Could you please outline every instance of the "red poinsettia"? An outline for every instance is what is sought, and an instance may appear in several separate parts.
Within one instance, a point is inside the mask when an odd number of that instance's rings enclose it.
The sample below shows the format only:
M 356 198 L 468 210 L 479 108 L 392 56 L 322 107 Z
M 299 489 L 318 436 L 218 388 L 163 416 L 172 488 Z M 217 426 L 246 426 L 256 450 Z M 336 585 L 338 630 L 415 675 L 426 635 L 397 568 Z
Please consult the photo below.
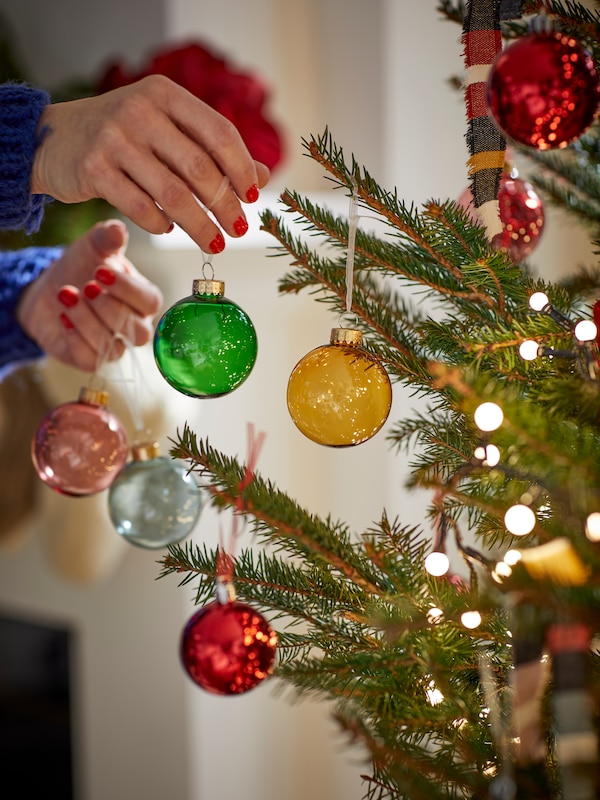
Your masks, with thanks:
M 223 115 L 235 125 L 254 159 L 263 163 L 272 170 L 281 162 L 283 155 L 282 138 L 277 128 L 267 117 L 265 111 L 268 94 L 261 82 L 252 74 L 238 70 L 228 61 L 198 42 L 192 42 L 177 47 L 158 51 L 138 73 L 131 72 L 120 62 L 115 62 L 107 67 L 97 86 L 99 94 L 134 82 L 148 75 L 161 74 L 170 78 Z

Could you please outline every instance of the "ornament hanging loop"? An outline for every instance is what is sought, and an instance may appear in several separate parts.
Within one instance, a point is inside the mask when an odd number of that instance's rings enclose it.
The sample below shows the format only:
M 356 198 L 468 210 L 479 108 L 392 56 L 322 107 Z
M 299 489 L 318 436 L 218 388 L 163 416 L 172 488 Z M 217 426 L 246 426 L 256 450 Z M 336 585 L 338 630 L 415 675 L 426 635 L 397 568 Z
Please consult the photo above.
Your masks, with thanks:
M 348 235 L 348 246 L 346 262 L 346 312 L 350 314 L 352 310 L 353 282 L 354 272 L 355 248 L 356 233 L 358 225 L 359 216 L 358 211 L 358 185 L 356 180 L 353 176 L 352 181 L 352 192 L 350 198 Z
M 202 275 L 203 279 L 212 281 L 214 278 L 214 268 L 212 264 L 212 254 L 206 254 L 202 252 L 203 261 L 202 266 Z M 208 275 L 207 273 L 210 269 L 210 274 Z

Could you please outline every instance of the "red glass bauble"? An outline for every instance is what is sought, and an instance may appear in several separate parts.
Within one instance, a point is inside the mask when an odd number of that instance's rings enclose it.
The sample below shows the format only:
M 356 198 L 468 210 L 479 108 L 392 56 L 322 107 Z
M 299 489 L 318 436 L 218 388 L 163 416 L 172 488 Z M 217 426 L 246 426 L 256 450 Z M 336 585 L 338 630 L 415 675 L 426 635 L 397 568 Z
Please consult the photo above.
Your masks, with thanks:
M 215 601 L 202 608 L 191 617 L 184 629 L 181 641 L 181 659 L 188 674 L 195 683 L 208 692 L 221 695 L 231 695 L 245 693 L 260 683 L 271 672 L 276 653 L 277 637 L 263 616 L 247 604 L 233 600 L 223 603 Z
M 492 239 L 494 246 L 507 252 L 515 263 L 519 263 L 531 254 L 539 242 L 545 219 L 543 203 L 532 184 L 512 174 L 501 175 L 498 193 L 499 210 L 503 231 Z M 481 222 L 473 208 L 471 191 L 467 188 L 458 200 L 460 206 L 467 209 L 474 221 Z
M 541 32 L 527 35 L 511 44 L 497 56 L 491 68 L 487 86 L 488 107 L 493 120 L 506 136 L 518 143 L 542 150 L 564 147 L 577 138 L 589 127 L 596 113 L 600 97 L 597 73 L 591 56 L 575 39 L 560 32 Z
M 48 412 L 38 426 L 32 440 L 32 457 L 34 466 L 41 480 L 54 490 L 64 495 L 83 496 L 95 494 L 109 487 L 126 464 L 129 450 L 126 433 L 118 418 L 106 408 L 107 393 L 83 389 L 77 402 L 64 403 Z

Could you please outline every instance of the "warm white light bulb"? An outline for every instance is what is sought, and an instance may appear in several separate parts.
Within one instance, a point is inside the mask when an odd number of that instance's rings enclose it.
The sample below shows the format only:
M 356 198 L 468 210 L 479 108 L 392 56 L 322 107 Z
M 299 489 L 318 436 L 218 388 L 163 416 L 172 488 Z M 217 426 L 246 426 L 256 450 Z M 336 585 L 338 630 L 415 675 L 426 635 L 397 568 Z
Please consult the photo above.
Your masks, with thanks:
M 504 562 L 510 566 L 515 566 L 522 558 L 522 554 L 519 550 L 511 549 L 506 552 L 504 558 Z
M 597 336 L 597 328 L 595 324 L 592 320 L 582 320 L 575 325 L 574 333 L 579 342 L 591 341 L 595 340 Z
M 517 536 L 524 536 L 531 532 L 535 526 L 536 522 L 535 514 L 529 506 L 522 504 L 515 504 L 506 511 L 504 518 L 504 522 L 505 526 L 509 532 Z
M 427 612 L 426 616 L 429 623 L 431 624 L 435 624 L 439 622 L 444 618 L 444 614 L 441 608 L 435 607 L 431 607 Z
M 434 576 L 439 577 L 444 575 L 448 572 L 450 564 L 448 557 L 442 552 L 435 551 L 429 554 L 426 558 L 424 564 L 428 573 Z
M 519 352 L 522 358 L 527 361 L 531 361 L 536 359 L 538 355 L 539 350 L 539 346 L 537 342 L 533 340 L 524 340 L 521 344 L 519 348 Z
M 542 292 L 535 292 L 530 296 L 529 301 L 530 307 L 536 311 L 540 311 L 550 302 L 546 294 Z
M 496 564 L 495 570 L 498 575 L 503 578 L 509 577 L 512 573 L 512 567 L 504 561 L 501 561 Z
M 461 616 L 461 621 L 464 626 L 469 629 L 473 629 L 477 627 L 481 624 L 482 619 L 480 613 L 477 611 L 466 611 Z
M 586 537 L 593 542 L 600 542 L 600 512 L 592 512 L 587 518 L 585 527 Z
M 474 419 L 475 423 L 480 430 L 488 432 L 496 430 L 502 423 L 504 418 L 502 409 L 496 403 L 490 402 L 484 402 L 477 407 L 474 413 Z
M 485 464 L 490 467 L 494 467 L 499 463 L 501 455 L 499 448 L 493 444 L 488 444 L 486 447 Z

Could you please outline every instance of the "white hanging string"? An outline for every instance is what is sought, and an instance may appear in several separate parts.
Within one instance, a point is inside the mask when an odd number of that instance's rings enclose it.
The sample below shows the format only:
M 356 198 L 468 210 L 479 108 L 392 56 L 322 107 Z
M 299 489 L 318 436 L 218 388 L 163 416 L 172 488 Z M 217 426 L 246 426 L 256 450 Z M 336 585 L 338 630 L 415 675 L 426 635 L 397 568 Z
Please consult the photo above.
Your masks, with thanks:
M 355 249 L 355 241 L 359 218 L 358 209 L 358 186 L 356 180 L 352 177 L 352 193 L 350 198 L 349 213 L 348 242 L 348 246 L 346 262 L 346 312 L 351 314 L 352 306 L 354 269 Z

